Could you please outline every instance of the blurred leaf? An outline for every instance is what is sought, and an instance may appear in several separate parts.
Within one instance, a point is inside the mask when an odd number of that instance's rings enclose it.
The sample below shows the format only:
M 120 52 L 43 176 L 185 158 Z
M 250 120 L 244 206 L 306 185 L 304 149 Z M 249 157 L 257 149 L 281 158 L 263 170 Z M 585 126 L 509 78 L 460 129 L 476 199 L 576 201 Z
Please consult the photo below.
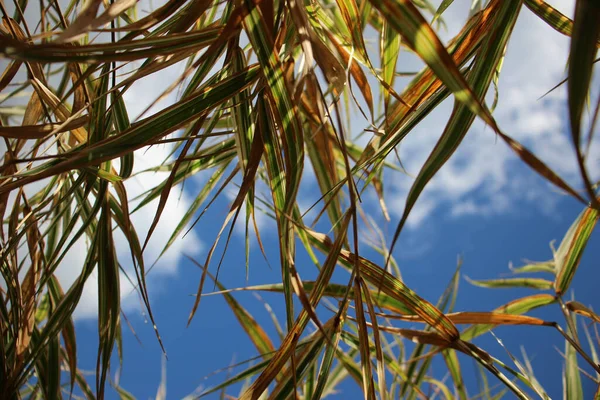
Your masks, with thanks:
M 554 260 L 551 260 L 543 262 L 532 262 L 523 266 L 515 268 L 511 266 L 509 267 L 513 273 L 518 274 L 525 273 L 546 272 L 554 274 L 556 273 L 556 269 Z
M 83 127 L 88 121 L 88 117 L 83 116 L 60 123 L 50 123 L 42 125 L 29 125 L 5 127 L 5 126 L 0 127 L 0 136 L 7 138 L 26 139 L 41 139 L 48 135 L 55 134 L 77 129 Z
M 600 38 L 600 2 L 593 0 L 578 0 L 576 3 L 572 37 L 570 51 L 568 71 L 568 93 L 571 133 L 578 160 L 581 175 L 594 207 L 598 209 L 600 207 L 586 169 L 581 148 L 581 125 L 584 107 L 587 100 L 593 73 L 593 62 L 597 53 L 597 45 Z
M 135 396 L 134 396 L 126 390 L 123 388 L 119 386 L 114 386 L 114 387 L 117 392 L 119 396 L 120 400 L 136 400 Z
M 589 308 L 582 304 L 576 301 L 570 301 L 565 304 L 566 308 L 571 311 L 575 313 L 589 318 L 598 323 L 600 323 L 600 316 L 599 316 Z
M 563 381 L 565 397 L 567 399 L 580 399 L 584 398 L 583 390 L 577 359 L 577 353 L 574 347 L 566 341 L 565 344 L 565 362 L 563 376 Z
M 432 21 L 432 25 L 438 18 L 439 20 L 441 16 L 444 12 L 454 1 L 455 0 L 443 0 L 438 7 L 435 12 L 434 17 Z
M 135 5 L 135 0 L 118 0 L 112 2 L 100 16 L 96 16 L 101 1 L 92 1 L 88 2 L 86 7 L 80 12 L 76 20 L 71 23 L 55 40 L 58 43 L 70 42 L 75 40 L 90 31 L 96 28 L 106 24 L 116 18 L 127 9 Z
M 525 5 L 533 12 L 555 30 L 570 37 L 572 33 L 573 24 L 572 20 L 543 0 L 524 0 Z
M 465 387 L 462 381 L 462 375 L 458 358 L 455 350 L 449 349 L 442 352 L 445 361 L 451 376 L 454 382 L 455 390 L 458 395 L 456 397 L 462 400 L 468 398 Z

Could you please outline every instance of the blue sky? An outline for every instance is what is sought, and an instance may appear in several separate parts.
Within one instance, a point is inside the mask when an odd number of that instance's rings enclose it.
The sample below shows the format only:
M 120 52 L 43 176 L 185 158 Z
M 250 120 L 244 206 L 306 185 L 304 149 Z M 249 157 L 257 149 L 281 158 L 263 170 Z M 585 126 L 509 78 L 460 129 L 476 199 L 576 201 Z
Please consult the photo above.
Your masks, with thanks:
M 433 213 L 435 228 L 408 232 L 399 244 L 398 253 L 410 248 L 410 240 L 429 240 L 432 248 L 413 257 L 399 257 L 405 282 L 427 300 L 435 301 L 443 291 L 455 268 L 457 255 L 462 255 L 464 262 L 462 272 L 473 279 L 494 278 L 509 272 L 508 263 L 512 261 L 518 266 L 521 259 L 544 260 L 551 257 L 549 241 L 561 237 L 580 210 L 579 205 L 566 199 L 558 203 L 562 215 L 554 220 L 533 207 L 523 207 L 518 212 L 484 218 L 477 216 L 448 218 L 441 209 Z M 183 261 L 177 274 L 163 280 L 160 294 L 154 296 L 153 308 L 169 357 L 167 365 L 167 398 L 181 398 L 200 386 L 207 387 L 219 383 L 227 374 L 222 373 L 204 380 L 213 371 L 257 355 L 224 301 L 218 296 L 205 297 L 196 317 L 189 328 L 185 326 L 200 273 L 190 262 Z M 560 398 L 562 390 L 561 378 L 562 358 L 557 350 L 564 351 L 563 339 L 552 329 L 531 327 L 511 327 L 496 330 L 496 334 L 514 354 L 520 356 L 520 345 L 526 348 L 538 378 L 552 398 Z M 141 340 L 141 346 L 124 327 L 125 361 L 120 383 L 139 398 L 155 397 L 161 371 L 161 354 L 150 325 L 134 310 L 128 316 Z M 521 295 L 533 294 L 534 290 L 488 290 L 475 287 L 461 279 L 456 310 L 490 310 Z M 599 305 L 595 292 L 597 279 L 598 235 L 594 234 L 573 285 L 578 300 L 586 304 Z M 97 325 L 90 319 L 77 323 L 81 368 L 93 370 L 95 365 Z M 226 287 L 243 286 L 244 265 L 234 244 L 222 267 L 221 276 Z M 277 269 L 270 270 L 255 251 L 251 266 L 252 282 L 271 283 L 278 280 Z M 248 292 L 236 296 L 258 320 L 269 326 L 269 317 L 261 303 Z M 506 353 L 489 333 L 475 342 L 506 362 Z M 360 389 L 354 382 L 348 381 L 340 395 L 331 398 L 361 398 Z M 280 318 L 284 315 L 281 296 L 262 294 Z M 559 310 L 555 307 L 549 312 L 533 312 L 532 315 L 551 320 L 562 320 Z M 463 367 L 468 372 L 473 365 L 470 361 L 462 357 Z M 443 375 L 443 366 L 437 362 L 435 370 Z M 584 378 L 588 393 L 595 388 Z M 275 253 L 270 264 L 275 265 Z M 272 327 L 268 332 L 275 337 Z M 227 393 L 236 396 L 236 390 Z
M 405 283 L 423 297 L 435 303 L 453 274 L 458 256 L 464 259 L 462 274 L 473 279 L 492 279 L 509 274 L 509 262 L 519 267 L 524 259 L 543 261 L 551 258 L 550 240 L 560 240 L 582 208 L 581 204 L 559 193 L 521 163 L 505 145 L 480 122 L 476 122 L 459 150 L 432 181 L 415 207 L 395 251 Z M 177 241 L 159 261 L 148 278 L 154 314 L 169 357 L 167 364 L 167 398 L 180 398 L 200 387 L 209 387 L 224 379 L 225 373 L 202 379 L 214 371 L 255 356 L 253 348 L 221 296 L 205 297 L 189 329 L 186 324 L 201 273 L 183 254 L 189 255 L 202 263 L 235 194 L 232 190 L 224 195 L 186 238 Z M 564 77 L 569 40 L 544 25 L 524 7 L 509 46 L 500 81 L 500 100 L 494 115 L 503 130 L 526 145 L 577 188 L 580 184 L 568 134 L 564 86 L 544 98 L 538 99 Z M 140 339 L 141 345 L 124 324 L 125 361 L 121 376 L 121 385 L 141 399 L 154 397 L 160 381 L 162 355 L 150 323 L 146 319 L 131 286 L 121 278 L 124 310 Z M 496 330 L 496 334 L 515 355 L 520 355 L 520 345 L 526 347 L 537 377 L 553 399 L 563 396 L 561 380 L 563 340 L 551 329 L 514 327 Z M 280 278 L 274 225 L 266 216 L 258 220 L 270 265 L 265 262 L 255 243 L 252 247 L 250 281 L 245 280 L 242 229 L 237 229 L 220 272 L 221 282 L 229 288 L 253 284 L 278 282 Z M 409 173 L 414 177 L 441 133 L 451 111 L 452 103 L 447 101 L 409 136 L 399 149 L 402 160 Z M 80 368 L 94 372 L 97 352 L 96 280 L 91 278 L 76 314 Z M 145 255 L 148 263 L 153 262 L 207 176 L 203 175 L 189 181 L 182 191 L 173 191 L 156 232 Z M 388 244 L 403 210 L 407 193 L 413 180 L 405 175 L 386 173 L 386 201 L 392 217 L 392 223 L 385 223 L 379 214 L 375 196 L 364 196 L 364 206 L 381 226 Z M 478 288 L 461 279 L 456 310 L 487 311 L 533 291 L 490 290 Z M 597 295 L 599 236 L 594 233 L 573 284 L 577 300 L 598 309 L 600 305 Z M 136 84 L 125 96 L 130 114 L 137 115 L 158 95 L 157 80 L 172 81 L 180 71 L 175 67 Z M 449 30 L 441 35 L 447 39 L 455 34 L 465 21 L 471 1 L 457 0 L 445 15 Z M 83 242 L 68 257 L 57 272 L 64 285 L 71 283 L 82 263 L 85 246 Z M 166 177 L 165 173 L 145 173 L 127 182 L 128 193 L 132 199 Z M 136 155 L 136 170 L 141 171 L 164 159 L 170 150 L 165 146 L 157 146 Z M 250 293 L 240 293 L 235 296 L 258 320 L 271 326 L 262 302 Z M 133 215 L 133 222 L 143 238 L 157 209 L 155 202 Z M 475 342 L 506 361 L 506 353 L 488 333 Z M 593 179 L 600 178 L 600 146 L 597 141 L 592 148 L 589 166 Z M 280 295 L 261 294 L 283 323 L 284 312 Z M 315 197 L 309 175 L 299 201 L 305 208 Z M 402 70 L 415 70 L 422 64 L 404 52 L 398 64 Z M 338 398 L 360 398 L 360 387 L 349 381 Z M 314 267 L 299 255 L 298 269 L 302 277 L 314 275 Z M 552 310 L 532 313 L 545 319 L 563 321 L 559 310 L 554 306 Z M 548 1 L 568 15 L 572 14 L 573 1 Z M 360 253 L 382 264 L 382 259 L 363 242 Z M 127 259 L 128 250 L 122 241 L 117 241 L 120 259 Z M 587 393 L 595 389 L 587 378 L 582 377 Z M 177 97 L 174 93 L 158 106 L 165 107 Z M 463 368 L 469 369 L 472 361 L 462 358 Z M 355 120 L 352 126 L 365 127 L 364 121 Z M 221 252 L 210 267 L 214 271 Z M 443 376 L 441 364 L 434 367 Z M 275 338 L 275 329 L 268 331 Z M 213 290 L 207 283 L 205 291 Z

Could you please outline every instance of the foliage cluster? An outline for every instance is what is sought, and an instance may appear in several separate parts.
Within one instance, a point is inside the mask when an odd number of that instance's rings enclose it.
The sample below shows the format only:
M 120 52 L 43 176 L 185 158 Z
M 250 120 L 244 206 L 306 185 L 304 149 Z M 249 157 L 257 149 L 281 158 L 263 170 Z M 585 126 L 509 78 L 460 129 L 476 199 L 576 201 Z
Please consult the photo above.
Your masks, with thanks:
M 233 223 L 245 223 L 263 247 L 254 214 L 263 211 L 277 222 L 281 283 L 249 289 L 281 292 L 286 310 L 281 340 L 275 343 L 229 291 L 223 294 L 262 359 L 257 364 L 228 379 L 213 391 L 250 378 L 239 398 L 321 398 L 331 393 L 346 376 L 358 382 L 366 398 L 426 397 L 425 386 L 445 398 L 468 398 L 457 354 L 465 354 L 503 383 L 485 388 L 482 398 L 547 396 L 526 362 L 516 360 L 513 369 L 471 341 L 499 325 L 536 325 L 561 332 L 565 340 L 565 393 L 569 399 L 582 399 L 581 375 L 591 375 L 597 385 L 600 369 L 595 340 L 581 320 L 600 322 L 600 317 L 584 304 L 564 299 L 600 211 L 596 186 L 585 168 L 600 102 L 592 98 L 591 128 L 583 122 L 599 40 L 600 4 L 594 0 L 577 0 L 573 21 L 542 0 L 474 1 L 470 17 L 457 35 L 444 45 L 435 32 L 452 0 L 434 6 L 427 0 L 171 0 L 138 19 L 135 0 L 43 1 L 16 0 L 9 6 L 1 2 L 0 55 L 6 59 L 0 80 L 0 135 L 5 146 L 0 173 L 1 258 L 0 327 L 0 390 L 8 398 L 62 398 L 76 392 L 88 398 L 104 398 L 111 357 L 116 349 L 120 356 L 123 325 L 119 291 L 124 262 L 133 262 L 132 279 L 153 321 L 145 276 L 150 268 L 143 253 L 174 187 L 199 174 L 211 174 L 169 240 L 167 248 L 184 233 L 224 189 L 241 182 L 217 238 L 200 265 L 203 271 L 190 321 L 194 316 L 207 282 L 215 279 L 209 271 L 221 236 L 229 237 Z M 525 163 L 563 192 L 581 201 L 583 210 L 554 253 L 554 259 L 514 270 L 528 277 L 478 282 L 487 287 L 532 287 L 546 292 L 525 296 L 489 312 L 453 312 L 458 272 L 437 305 L 425 300 L 403 283 L 392 254 L 405 222 L 425 186 L 457 149 L 477 117 Z M 532 12 L 556 31 L 571 37 L 567 84 L 570 132 L 584 187 L 574 187 L 498 126 L 485 96 L 497 81 L 515 21 L 521 12 Z M 370 226 L 361 209 L 360 197 L 371 189 L 379 198 L 383 215 L 387 216 L 383 187 L 384 170 L 402 170 L 394 150 L 433 109 L 450 96 L 455 107 L 432 152 L 414 180 L 390 247 L 379 246 L 386 261 L 380 264 L 359 255 L 359 234 Z M 173 143 L 173 153 L 154 170 L 168 171 L 170 176 L 143 195 L 138 208 L 158 199 L 159 206 L 147 238 L 140 237 L 131 221 L 132 207 L 124 182 L 132 178 L 135 151 L 165 142 Z M 72 316 L 92 272 L 98 275 L 98 356 L 95 382 L 89 382 L 77 367 L 77 344 Z M 131 118 L 123 96 L 134 82 L 178 63 L 185 63 L 185 72 L 170 84 L 163 95 L 179 89 L 177 102 L 138 121 Z M 331 231 L 321 231 L 307 223 L 298 206 L 298 190 L 308 168 L 309 162 L 321 194 L 317 215 Z M 88 252 L 80 274 L 70 287 L 62 287 L 54 272 L 77 240 L 88 240 Z M 413 52 L 426 66 L 402 89 L 397 84 L 399 52 Z M 351 107 L 357 107 L 368 123 L 362 134 L 370 138 L 364 147 L 353 141 L 348 117 Z M 300 250 L 312 258 L 319 274 L 314 281 L 300 279 L 295 261 Z M 538 307 L 561 307 L 565 326 L 524 314 Z M 452 380 L 443 382 L 430 371 L 431 358 L 442 355 Z M 131 251 L 128 261 L 116 257 L 115 232 L 123 232 Z M 317 310 L 327 297 L 338 300 L 327 321 Z M 349 282 L 331 281 L 336 268 L 348 270 Z M 267 186 L 272 198 L 264 200 L 255 194 L 258 182 Z M 375 54 L 365 43 L 370 31 L 380 46 Z M 402 321 L 424 324 L 422 330 L 402 328 Z M 529 276 L 537 272 L 551 273 L 551 280 Z M 407 340 L 418 344 L 409 352 L 402 351 Z M 135 61 L 139 68 L 126 72 Z

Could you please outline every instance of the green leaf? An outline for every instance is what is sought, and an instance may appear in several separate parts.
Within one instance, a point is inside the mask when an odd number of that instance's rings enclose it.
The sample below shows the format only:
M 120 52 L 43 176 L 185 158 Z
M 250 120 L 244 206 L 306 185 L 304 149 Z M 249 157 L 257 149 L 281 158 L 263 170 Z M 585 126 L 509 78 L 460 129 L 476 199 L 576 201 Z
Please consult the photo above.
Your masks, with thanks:
M 581 148 L 581 125 L 584 108 L 587 100 L 593 73 L 593 63 L 597 53 L 597 44 L 600 37 L 600 3 L 596 0 L 578 0 L 576 4 L 572 38 L 571 42 L 568 72 L 568 87 L 569 115 L 573 142 L 578 158 L 581 175 L 591 200 L 596 208 L 600 207 L 596 199 L 596 195 L 587 173 Z
M 266 359 L 266 355 L 274 352 L 275 348 L 269 337 L 262 327 L 256 321 L 248 311 L 230 294 L 225 291 L 225 287 L 215 279 L 215 283 L 222 292 L 229 306 L 238 320 L 238 321 L 261 355 L 263 355 Z M 214 281 L 214 277 L 211 274 L 210 276 Z
M 438 7 L 434 15 L 434 17 L 432 21 L 432 25 L 437 19 L 439 19 L 444 12 L 454 1 L 455 0 L 443 0 Z
M 495 121 L 487 109 L 480 101 L 464 78 L 451 57 L 434 31 L 410 0 L 371 0 L 372 4 L 377 8 L 392 27 L 400 33 L 407 43 L 429 66 L 434 72 L 454 94 L 457 100 L 465 105 L 474 113 L 479 116 L 496 131 L 497 129 Z
M 390 24 L 386 21 L 383 22 L 381 37 L 381 59 L 382 77 L 384 81 L 389 87 L 393 87 L 396 74 L 396 68 L 400 50 L 401 39 L 400 35 L 390 27 Z M 384 87 L 383 89 L 384 103 L 387 116 L 391 99 L 389 90 Z
M 491 288 L 513 288 L 522 287 L 538 289 L 543 290 L 549 290 L 553 288 L 553 282 L 544 279 L 538 278 L 512 278 L 488 280 L 473 280 L 466 278 L 471 284 L 482 287 Z
M 554 260 L 551 260 L 543 262 L 532 262 L 523 266 L 515 268 L 510 267 L 511 271 L 516 274 L 526 273 L 530 273 L 543 272 L 554 274 L 556 273 L 556 269 Z
M 577 358 L 577 351 L 571 344 L 565 341 L 565 363 L 563 375 L 563 381 L 565 398 L 570 399 L 584 398 L 583 390 Z
M 132 125 L 131 128 L 117 136 L 110 137 L 94 145 L 73 152 L 68 159 L 48 162 L 36 168 L 31 169 L 19 176 L 19 179 L 7 184 L 0 188 L 1 193 L 44 178 L 73 169 L 91 165 L 115 158 L 142 147 L 169 134 L 183 125 L 203 115 L 216 106 L 226 101 L 237 92 L 254 83 L 258 73 L 257 65 L 250 67 L 244 72 L 222 80 L 213 85 L 207 85 L 188 98 L 182 100 L 154 115 Z
M 458 358 L 456 351 L 452 349 L 448 349 L 443 351 L 442 353 L 447 366 L 455 385 L 455 391 L 458 395 L 456 397 L 462 400 L 464 399 L 468 399 L 465 386 L 463 382 L 462 374 Z
M 572 280 L 579 265 L 580 260 L 593 230 L 598 220 L 599 214 L 598 210 L 586 207 L 573 223 L 567 232 L 555 254 L 555 262 L 557 274 L 554 284 L 554 287 L 558 295 L 564 294 L 568 288 Z
M 97 396 L 103 399 L 106 380 L 110 365 L 110 360 L 117 335 L 117 331 L 120 330 L 119 320 L 120 314 L 120 296 L 119 269 L 113 240 L 109 205 L 106 203 L 103 208 L 98 225 L 98 294 L 98 303 L 99 307 L 98 322 L 99 347 L 96 370 L 96 380 Z

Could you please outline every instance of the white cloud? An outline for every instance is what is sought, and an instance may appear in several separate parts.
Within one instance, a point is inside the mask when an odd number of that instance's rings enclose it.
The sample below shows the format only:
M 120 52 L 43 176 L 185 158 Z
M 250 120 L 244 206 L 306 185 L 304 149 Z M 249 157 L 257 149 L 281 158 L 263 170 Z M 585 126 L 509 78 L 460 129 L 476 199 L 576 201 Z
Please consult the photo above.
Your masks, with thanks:
M 144 262 L 148 269 L 157 259 L 191 203 L 190 195 L 181 189 L 181 185 L 172 188 L 158 224 L 144 252 Z M 129 199 L 135 199 L 169 177 L 169 172 L 140 172 L 159 165 L 168 159 L 173 145 L 161 144 L 138 150 L 135 154 L 133 176 L 125 181 L 125 185 Z M 162 93 L 163 85 L 156 85 L 156 82 L 172 82 L 184 68 L 179 64 L 137 81 L 124 95 L 126 105 L 131 118 L 140 114 Z M 190 231 L 185 237 L 177 239 L 154 266 L 148 278 L 149 290 L 160 289 L 160 280 L 152 278 L 158 275 L 172 275 L 177 273 L 178 266 L 184 254 L 197 255 L 203 248 L 203 244 L 195 231 Z M 143 245 L 156 213 L 159 201 L 157 198 L 131 215 L 131 220 Z M 76 313 L 77 317 L 95 317 L 97 313 L 97 277 L 92 275 L 86 285 L 86 289 Z M 118 230 L 115 234 L 115 244 L 118 257 L 131 279 L 136 283 L 128 244 L 123 233 Z M 120 282 L 121 286 L 122 305 L 125 310 L 140 307 L 137 296 L 128 280 L 121 274 Z M 80 256 L 75 263 L 63 263 L 60 267 L 61 276 L 66 279 L 74 273 L 73 269 L 82 265 Z M 176 99 L 176 91 L 154 106 L 147 115 L 151 115 L 172 104 Z M 130 212 L 139 204 L 139 199 L 130 203 Z M 83 251 L 84 243 L 78 244 Z
M 162 144 L 139 150 L 135 153 L 134 166 L 134 175 L 124 182 L 130 202 L 129 206 L 131 212 L 141 200 L 131 201 L 153 188 L 169 176 L 168 172 L 139 172 L 158 165 L 169 158 L 173 145 Z M 171 235 L 183 217 L 191 202 L 189 194 L 181 191 L 181 186 L 176 186 L 172 190 L 161 217 L 144 253 L 144 259 L 147 269 L 156 261 Z M 163 85 L 156 85 L 156 81 L 171 82 L 183 68 L 180 64 L 136 82 L 125 94 L 125 101 L 131 118 L 139 114 L 161 94 Z M 197 255 L 204 247 L 196 232 L 192 231 L 186 236 L 175 241 L 170 248 L 160 259 L 153 268 L 147 279 L 150 292 L 159 290 L 161 281 L 153 278 L 160 275 L 172 275 L 176 273 L 184 252 L 190 255 Z M 72 247 L 56 270 L 56 274 L 66 291 L 79 275 L 84 264 L 89 244 L 87 237 L 83 237 Z M 98 279 L 94 271 L 87 281 L 79 304 L 75 312 L 75 318 L 95 318 L 97 314 Z M 155 215 L 159 200 L 155 199 L 147 205 L 131 215 L 131 220 L 140 240 L 143 244 Z M 124 235 L 119 229 L 114 232 L 116 250 L 119 261 L 131 279 L 136 283 L 129 247 Z M 139 308 L 140 304 L 133 286 L 122 272 L 120 278 L 122 305 L 125 310 Z M 150 115 L 171 104 L 176 100 L 176 93 L 172 93 L 150 111 Z M 49 183 L 48 179 L 26 186 L 26 192 L 29 197 Z M 16 192 L 12 192 L 6 209 L 11 211 Z M 5 151 L 4 142 L 0 142 L 0 151 L 3 155 Z M 55 154 L 56 150 L 53 146 L 46 154 Z M 74 232 L 82 225 L 75 226 Z M 21 255 L 25 256 L 26 251 L 21 251 Z M 46 228 L 42 223 L 41 230 Z M 115 163 L 118 169 L 118 159 Z
M 529 146 L 549 165 L 577 186 L 577 171 L 571 149 L 566 116 L 566 94 L 564 86 L 541 100 L 537 99 L 565 76 L 565 66 L 568 53 L 569 40 L 546 25 L 527 9 L 523 8 L 506 56 L 500 82 L 500 99 L 495 115 L 501 128 L 508 134 Z M 516 201 L 528 201 L 549 212 L 560 196 L 546 196 L 552 191 L 541 178 L 516 172 L 521 162 L 493 133 L 477 120 L 460 148 L 430 183 L 415 206 L 407 223 L 409 227 L 418 227 L 439 207 L 448 205 L 448 215 L 456 217 L 464 215 L 487 215 L 507 212 Z M 399 150 L 403 163 L 411 174 L 416 175 L 442 132 L 451 111 L 452 101 L 448 101 L 414 130 L 402 143 Z M 183 68 L 179 64 L 138 81 L 124 94 L 130 117 L 138 116 L 164 89 L 162 82 L 172 83 Z M 190 202 L 188 195 L 174 187 L 159 225 L 145 254 L 147 265 L 151 265 L 162 249 L 168 237 L 182 217 Z M 184 249 L 188 253 L 200 252 L 203 244 L 193 231 L 185 239 L 177 241 L 156 266 L 151 275 L 175 274 Z M 386 202 L 391 212 L 397 216 L 403 212 L 406 196 L 413 180 L 403 175 L 395 174 L 393 181 L 386 185 L 388 192 Z M 80 241 L 63 262 L 57 273 L 65 287 L 72 283 L 79 272 L 84 259 L 85 241 Z M 125 183 L 131 199 L 166 179 L 167 172 L 139 174 Z M 469 0 L 455 1 L 446 15 L 449 29 L 442 37 L 447 38 L 458 32 L 467 15 Z M 93 317 L 97 311 L 97 280 L 94 274 L 88 283 L 77 312 L 77 317 Z M 161 145 L 136 153 L 136 172 L 165 159 L 169 153 L 169 147 Z M 131 216 L 142 242 L 154 216 L 157 204 L 157 200 Z M 137 307 L 138 303 L 129 283 L 121 277 L 123 303 L 126 308 Z M 126 268 L 131 270 L 127 246 L 124 241 L 117 239 L 117 251 Z M 573 1 L 556 1 L 550 2 L 567 14 L 572 14 Z M 417 65 L 404 53 L 401 57 L 403 70 L 412 70 Z M 597 155 L 590 163 L 592 176 L 597 178 L 600 171 L 600 161 Z M 173 93 L 151 111 L 156 111 L 172 103 L 177 93 Z M 592 155 L 600 154 L 600 146 L 596 144 L 591 150 Z M 298 201 L 306 203 L 308 194 L 303 191 Z M 259 225 L 263 226 L 265 216 L 258 211 Z M 150 287 L 157 285 L 159 281 L 150 279 Z M 238 229 L 243 229 L 243 223 L 238 223 Z M 238 222 L 244 222 L 241 214 Z M 313 180 L 308 182 L 315 188 Z
M 158 224 L 144 252 L 144 261 L 147 269 L 155 262 L 190 204 L 189 194 L 180 192 L 180 187 L 174 187 L 171 192 Z M 183 238 L 178 238 L 158 261 L 147 278 L 149 291 L 159 291 L 162 281 L 156 277 L 176 274 L 183 254 L 196 255 L 203 249 L 203 244 L 195 232 L 191 231 Z M 79 274 L 84 263 L 88 247 L 87 238 L 82 238 L 74 245 L 58 268 L 56 274 L 64 288 L 69 287 Z M 95 318 L 98 311 L 97 301 L 98 291 L 98 282 L 95 270 L 86 283 L 84 292 L 75 313 L 75 318 Z M 130 200 L 152 188 L 169 176 L 167 172 L 154 173 L 150 172 L 137 175 L 124 182 Z M 131 221 L 142 244 L 154 218 L 158 204 L 158 198 L 131 215 Z M 117 257 L 133 283 L 137 284 L 127 240 L 121 231 L 117 230 L 114 234 Z M 149 159 L 155 162 L 165 159 L 169 150 L 166 146 L 155 146 L 146 151 L 136 151 L 134 172 L 144 170 Z M 132 285 L 122 272 L 120 278 L 120 289 L 122 306 L 125 311 L 139 308 L 140 303 Z M 131 211 L 138 201 L 130 202 Z
M 570 139 L 566 100 L 566 85 L 540 99 L 540 97 L 566 76 L 566 65 L 570 39 L 554 31 L 524 6 L 516 24 L 505 59 L 500 81 L 500 96 L 498 106 L 494 114 L 501 129 L 510 136 L 520 141 L 575 188 L 582 187 Z M 516 202 L 527 201 L 550 213 L 560 198 L 546 182 L 535 173 L 529 173 L 515 154 L 480 121 L 476 121 L 460 147 L 425 189 L 407 221 L 409 227 L 420 226 L 437 207 L 447 207 L 449 216 L 457 217 L 470 214 L 485 215 L 509 212 Z M 451 110 L 452 101 L 447 101 L 418 126 L 402 143 L 399 149 L 402 161 L 412 175 L 416 176 L 443 130 Z M 414 179 L 395 174 L 387 200 L 392 212 L 398 216 L 403 212 L 407 194 Z M 450 31 L 454 33 L 466 17 L 467 2 L 454 2 L 446 17 Z M 600 144 L 594 143 L 588 165 L 593 179 L 598 179 L 600 172 Z M 571 15 L 573 2 L 553 2 L 564 14 Z

